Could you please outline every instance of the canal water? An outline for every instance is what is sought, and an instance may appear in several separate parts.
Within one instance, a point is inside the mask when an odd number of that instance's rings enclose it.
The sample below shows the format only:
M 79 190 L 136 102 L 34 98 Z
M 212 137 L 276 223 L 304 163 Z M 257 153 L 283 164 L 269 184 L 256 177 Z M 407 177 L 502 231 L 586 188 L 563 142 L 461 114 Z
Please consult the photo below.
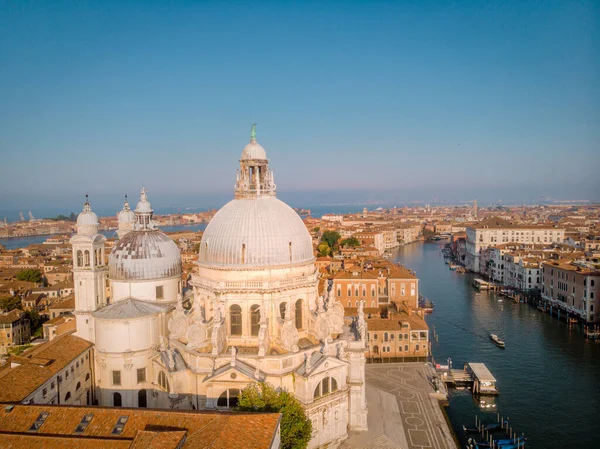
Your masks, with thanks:
M 586 448 L 599 447 L 600 415 L 600 345 L 585 339 L 580 328 L 569 326 L 527 304 L 515 303 L 494 293 L 479 292 L 471 285 L 474 276 L 449 270 L 441 254 L 442 243 L 416 243 L 397 249 L 391 259 L 417 271 L 420 292 L 435 303 L 435 310 L 427 319 L 429 326 L 438 333 L 439 342 L 432 341 L 432 353 L 437 363 L 445 364 L 450 357 L 454 368 L 462 368 L 465 362 L 484 362 L 496 379 L 500 394 L 495 399 L 496 408 L 483 412 L 468 390 L 452 390 L 447 411 L 452 425 L 463 444 L 462 424 L 473 427 L 476 414 L 486 422 L 496 422 L 496 412 L 507 418 L 518 434 L 524 433 L 528 440 L 527 447 L 538 449 L 555 448 Z M 506 343 L 505 351 L 497 347 L 489 340 L 489 333 L 497 333 Z

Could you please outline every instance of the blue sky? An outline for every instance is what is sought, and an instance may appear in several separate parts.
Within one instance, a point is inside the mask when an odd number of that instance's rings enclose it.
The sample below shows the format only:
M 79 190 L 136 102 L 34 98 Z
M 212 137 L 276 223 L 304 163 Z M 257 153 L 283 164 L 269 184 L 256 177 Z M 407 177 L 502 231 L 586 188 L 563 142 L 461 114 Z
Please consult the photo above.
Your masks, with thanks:
M 123 193 L 136 194 L 144 183 L 152 196 L 193 199 L 231 197 L 238 157 L 249 138 L 250 124 L 258 122 L 258 139 L 270 157 L 279 191 L 302 202 L 326 196 L 330 201 L 339 192 L 357 192 L 366 197 L 458 201 L 463 199 L 531 201 L 541 197 L 600 200 L 598 177 L 600 160 L 600 3 L 559 1 L 393 2 L 176 2 L 24 2 L 2 2 L 0 10 L 0 209 L 28 208 L 74 200 L 86 192 L 102 201 L 120 202 Z

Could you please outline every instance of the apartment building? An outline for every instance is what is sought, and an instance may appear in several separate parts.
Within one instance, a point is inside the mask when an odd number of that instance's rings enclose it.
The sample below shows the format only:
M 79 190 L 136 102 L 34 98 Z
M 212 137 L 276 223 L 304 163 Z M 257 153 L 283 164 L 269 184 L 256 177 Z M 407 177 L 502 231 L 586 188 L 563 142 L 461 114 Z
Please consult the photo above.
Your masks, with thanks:
M 7 353 L 8 348 L 29 343 L 30 339 L 30 324 L 28 319 L 24 312 L 18 309 L 7 312 L 0 312 L 0 353 Z

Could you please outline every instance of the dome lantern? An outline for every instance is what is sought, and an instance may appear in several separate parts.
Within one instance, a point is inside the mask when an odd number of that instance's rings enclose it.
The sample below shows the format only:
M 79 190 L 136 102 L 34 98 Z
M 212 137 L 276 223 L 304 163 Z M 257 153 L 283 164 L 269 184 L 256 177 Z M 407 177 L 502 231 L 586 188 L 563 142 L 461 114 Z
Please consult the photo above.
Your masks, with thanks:
M 251 198 L 255 198 L 263 196 L 276 196 L 276 186 L 274 182 L 273 172 L 268 166 L 268 160 L 264 148 L 256 142 L 256 124 L 253 124 L 251 129 L 250 142 L 244 149 L 240 161 L 240 168 L 237 174 L 235 190 L 235 199 Z
M 92 210 L 88 195 L 86 193 L 86 200 L 83 206 L 82 212 L 78 215 L 77 220 L 77 233 L 81 235 L 94 235 L 98 233 L 98 228 L 99 224 L 97 216 Z

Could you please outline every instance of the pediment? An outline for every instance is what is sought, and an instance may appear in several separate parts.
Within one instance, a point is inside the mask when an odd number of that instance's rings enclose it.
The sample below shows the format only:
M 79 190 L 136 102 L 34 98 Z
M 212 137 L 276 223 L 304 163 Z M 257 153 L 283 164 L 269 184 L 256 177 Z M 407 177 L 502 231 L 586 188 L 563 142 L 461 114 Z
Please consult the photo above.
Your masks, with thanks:
M 329 356 L 325 356 L 319 352 L 315 352 L 310 355 L 310 362 L 307 370 L 306 361 L 301 364 L 296 370 L 296 373 L 306 378 L 323 373 L 342 366 L 346 366 L 347 363 L 335 357 Z
M 202 381 L 208 383 L 231 382 L 237 382 L 246 383 L 259 381 L 260 382 L 264 381 L 266 377 L 265 373 L 261 371 L 256 372 L 256 368 L 246 363 L 236 359 L 235 365 L 228 364 L 218 368 L 211 374 L 210 374 Z

